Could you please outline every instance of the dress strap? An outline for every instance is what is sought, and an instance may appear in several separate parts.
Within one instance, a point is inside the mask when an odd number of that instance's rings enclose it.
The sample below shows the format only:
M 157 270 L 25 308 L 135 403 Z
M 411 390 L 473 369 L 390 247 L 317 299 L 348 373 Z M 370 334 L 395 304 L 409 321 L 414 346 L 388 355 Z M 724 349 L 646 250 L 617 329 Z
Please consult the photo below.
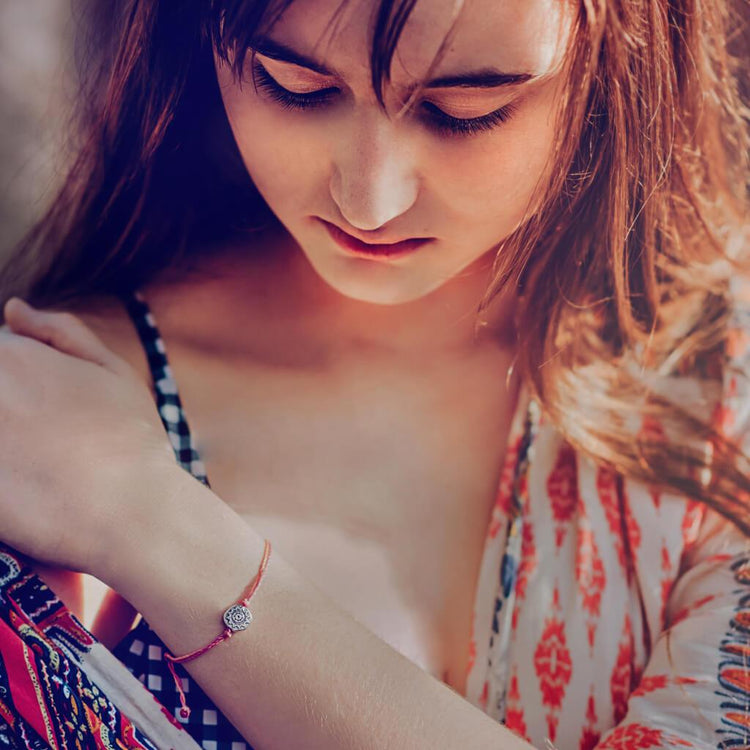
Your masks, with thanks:
M 175 380 L 168 360 L 164 343 L 152 313 L 145 300 L 138 290 L 119 296 L 132 320 L 143 346 L 151 373 L 158 411 L 175 453 L 178 463 L 206 486 L 210 487 L 203 462 L 195 446 L 182 405 Z

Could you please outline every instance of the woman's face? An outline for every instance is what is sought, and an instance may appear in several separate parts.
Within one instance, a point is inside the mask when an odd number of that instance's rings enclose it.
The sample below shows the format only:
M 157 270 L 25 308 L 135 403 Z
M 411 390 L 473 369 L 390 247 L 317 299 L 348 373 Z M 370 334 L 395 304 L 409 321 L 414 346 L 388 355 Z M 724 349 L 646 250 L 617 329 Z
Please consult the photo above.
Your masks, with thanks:
M 454 20 L 455 0 L 420 0 L 402 32 L 384 92 L 386 111 L 379 106 L 371 85 L 369 42 L 376 4 L 369 0 L 349 0 L 337 16 L 340 0 L 295 0 L 259 47 L 254 65 L 248 54 L 242 83 L 234 81 L 229 67 L 216 58 L 217 75 L 230 125 L 247 169 L 260 192 L 321 277 L 340 294 L 365 302 L 396 304 L 422 298 L 483 257 L 518 226 L 544 169 L 553 138 L 555 113 L 563 76 L 559 69 L 570 23 L 561 0 L 467 0 L 457 19 L 455 31 L 436 69 L 429 69 Z M 408 109 L 402 107 L 419 81 L 427 84 Z

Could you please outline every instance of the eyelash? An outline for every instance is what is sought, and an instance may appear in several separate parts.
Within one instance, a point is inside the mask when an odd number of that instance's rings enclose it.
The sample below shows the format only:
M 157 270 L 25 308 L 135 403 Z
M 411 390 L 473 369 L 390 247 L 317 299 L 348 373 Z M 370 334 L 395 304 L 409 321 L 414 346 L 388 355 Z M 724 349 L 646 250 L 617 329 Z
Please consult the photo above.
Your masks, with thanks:
M 509 120 L 517 110 L 517 105 L 511 103 L 480 117 L 463 119 L 450 116 L 429 101 L 421 104 L 429 114 L 426 119 L 427 124 L 440 136 L 468 136 L 490 130 Z M 312 109 L 324 106 L 340 91 L 333 87 L 303 94 L 291 92 L 276 82 L 259 62 L 253 64 L 253 75 L 256 86 L 286 110 L 297 110 Z

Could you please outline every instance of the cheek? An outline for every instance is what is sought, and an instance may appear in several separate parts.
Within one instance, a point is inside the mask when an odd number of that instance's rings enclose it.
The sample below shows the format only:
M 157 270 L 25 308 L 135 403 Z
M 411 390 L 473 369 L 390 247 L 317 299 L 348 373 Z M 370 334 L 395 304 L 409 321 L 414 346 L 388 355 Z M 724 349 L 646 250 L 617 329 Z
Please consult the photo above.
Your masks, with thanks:
M 554 134 L 554 97 L 552 92 L 542 96 L 540 92 L 520 104 L 513 117 L 494 131 L 463 140 L 447 141 L 435 160 L 436 168 L 432 173 L 433 188 L 445 195 L 443 201 L 455 215 L 495 231 L 510 232 L 522 219 L 546 166 L 551 151 Z
M 295 205 L 319 191 L 326 172 L 324 142 L 319 138 L 316 147 L 311 147 L 311 141 L 316 141 L 315 130 L 308 125 L 303 128 L 301 121 L 297 127 L 295 121 L 302 118 L 292 113 L 283 113 L 283 120 L 266 105 L 256 100 L 252 91 L 231 90 L 223 93 L 226 112 L 237 145 L 246 167 L 256 186 L 273 210 L 283 219 L 284 206 Z

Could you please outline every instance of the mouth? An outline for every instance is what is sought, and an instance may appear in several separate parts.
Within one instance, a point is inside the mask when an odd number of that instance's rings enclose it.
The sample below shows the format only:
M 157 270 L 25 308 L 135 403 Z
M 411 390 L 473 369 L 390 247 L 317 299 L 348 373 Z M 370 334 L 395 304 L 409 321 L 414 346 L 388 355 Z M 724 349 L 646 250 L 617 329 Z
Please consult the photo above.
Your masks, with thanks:
M 362 257 L 375 258 L 386 258 L 391 259 L 404 256 L 412 253 L 433 241 L 433 238 L 412 238 L 391 242 L 368 243 L 354 237 L 330 222 L 320 219 L 331 237 L 339 246 L 350 254 Z

